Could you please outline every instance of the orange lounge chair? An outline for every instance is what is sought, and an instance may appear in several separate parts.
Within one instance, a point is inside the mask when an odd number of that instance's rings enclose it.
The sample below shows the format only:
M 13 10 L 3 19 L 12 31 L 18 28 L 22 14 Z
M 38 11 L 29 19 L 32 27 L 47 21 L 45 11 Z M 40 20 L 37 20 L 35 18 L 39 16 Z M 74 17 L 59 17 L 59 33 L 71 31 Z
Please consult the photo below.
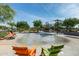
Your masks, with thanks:
M 14 47 L 13 45 L 13 51 L 14 49 L 16 53 L 14 54 L 21 56 L 35 56 L 36 52 L 36 49 L 35 48 L 29 49 L 26 47 Z
M 28 52 L 29 56 L 35 56 L 36 52 L 36 49 L 34 48 L 30 49 L 28 49 Z
M 29 48 L 25 47 L 18 47 L 12 46 L 13 48 L 13 50 L 25 50 Z

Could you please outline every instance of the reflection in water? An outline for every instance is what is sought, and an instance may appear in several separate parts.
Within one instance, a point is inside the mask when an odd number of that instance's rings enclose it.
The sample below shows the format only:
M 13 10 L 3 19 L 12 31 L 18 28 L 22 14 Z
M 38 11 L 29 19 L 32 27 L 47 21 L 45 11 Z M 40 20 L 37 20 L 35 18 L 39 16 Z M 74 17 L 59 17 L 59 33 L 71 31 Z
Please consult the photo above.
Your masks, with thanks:
M 59 44 L 57 43 L 61 44 L 62 43 L 60 39 L 55 36 L 57 35 L 53 34 L 46 34 L 34 33 L 26 33 L 22 38 L 17 41 L 17 42 L 22 43 L 28 45 L 38 45 L 36 46 L 48 45 L 57 44 L 55 43 Z
M 66 44 L 70 42 L 70 40 L 63 37 L 55 36 L 55 43 L 58 44 Z

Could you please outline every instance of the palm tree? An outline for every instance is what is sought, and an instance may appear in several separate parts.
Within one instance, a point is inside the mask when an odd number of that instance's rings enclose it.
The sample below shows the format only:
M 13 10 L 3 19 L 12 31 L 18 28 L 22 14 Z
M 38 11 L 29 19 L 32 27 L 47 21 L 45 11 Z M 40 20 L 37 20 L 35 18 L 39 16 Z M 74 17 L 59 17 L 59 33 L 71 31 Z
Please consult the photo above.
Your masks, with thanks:
M 58 34 L 58 31 L 60 31 L 62 27 L 62 23 L 61 20 L 57 19 L 53 21 L 55 21 L 54 28 L 54 29 Z
M 5 4 L 0 4 L 0 22 L 3 22 L 12 20 L 14 15 L 15 15 L 15 12 L 14 11 L 9 5 Z

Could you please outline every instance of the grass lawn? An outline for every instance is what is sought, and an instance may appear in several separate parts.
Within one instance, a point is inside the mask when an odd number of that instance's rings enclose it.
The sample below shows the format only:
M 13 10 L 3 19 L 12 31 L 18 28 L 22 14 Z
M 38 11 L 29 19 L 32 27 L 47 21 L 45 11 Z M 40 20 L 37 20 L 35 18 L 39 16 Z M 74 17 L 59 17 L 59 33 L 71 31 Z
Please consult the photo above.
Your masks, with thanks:
M 7 34 L 7 32 L 0 32 L 0 37 L 5 37 Z

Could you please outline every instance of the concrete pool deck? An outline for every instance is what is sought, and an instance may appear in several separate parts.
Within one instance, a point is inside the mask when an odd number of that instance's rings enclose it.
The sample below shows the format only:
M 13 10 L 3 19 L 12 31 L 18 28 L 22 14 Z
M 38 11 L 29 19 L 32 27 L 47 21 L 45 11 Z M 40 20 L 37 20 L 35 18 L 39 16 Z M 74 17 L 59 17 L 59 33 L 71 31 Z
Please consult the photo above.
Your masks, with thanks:
M 19 44 L 15 41 L 17 40 L 23 36 L 23 34 L 17 34 L 15 39 L 11 40 L 0 40 L 0 56 L 16 56 L 14 53 L 16 52 L 12 50 L 12 46 L 18 46 Z
M 68 42 L 67 42 L 62 50 L 59 54 L 59 56 L 79 56 L 79 39 L 77 37 L 79 36 L 75 36 L 75 38 L 74 36 L 64 35 L 57 35 L 62 38 L 67 39 L 70 41 Z M 72 37 L 74 37 L 74 38 L 70 38 Z
M 57 35 L 59 38 L 67 39 L 69 41 L 63 45 L 65 45 L 61 52 L 60 51 L 59 56 L 79 56 L 79 39 L 77 38 L 66 37 L 68 36 L 66 35 L 61 35 L 63 34 L 59 35 L 61 34 Z M 15 41 L 17 40 L 23 36 L 23 34 L 17 34 L 17 38 L 16 38 L 13 40 L 0 40 L 0 56 L 18 56 L 14 54 L 16 52 L 12 50 L 12 46 L 26 46 L 21 44 L 20 44 Z M 39 52 L 41 51 L 37 51 L 37 53 L 41 54 Z M 39 47 L 38 50 L 40 49 Z

